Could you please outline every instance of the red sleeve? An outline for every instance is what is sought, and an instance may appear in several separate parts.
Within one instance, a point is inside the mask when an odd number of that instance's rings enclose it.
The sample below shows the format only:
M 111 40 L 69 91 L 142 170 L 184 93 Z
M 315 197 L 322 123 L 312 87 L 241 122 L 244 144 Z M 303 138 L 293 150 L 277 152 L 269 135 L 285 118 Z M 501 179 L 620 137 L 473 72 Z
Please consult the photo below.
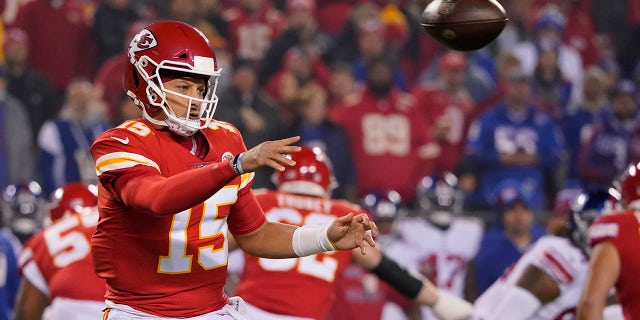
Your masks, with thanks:
M 610 241 L 615 247 L 619 249 L 627 243 L 626 235 L 632 234 L 635 225 L 637 226 L 634 215 L 628 212 L 622 212 L 618 213 L 614 213 L 605 215 L 596 220 L 589 229 L 590 246 L 592 247 L 602 242 Z
M 229 232 L 237 235 L 250 233 L 256 230 L 266 222 L 266 218 L 262 209 L 251 189 L 246 187 L 239 190 L 237 202 L 234 205 L 228 219 Z
M 228 160 L 183 172 L 167 178 L 160 175 L 153 169 L 137 170 L 138 174 L 123 175 L 114 183 L 116 194 L 120 194 L 122 200 L 127 206 L 136 210 L 142 210 L 158 215 L 171 215 L 190 208 L 204 201 L 217 191 L 232 181 L 236 176 Z

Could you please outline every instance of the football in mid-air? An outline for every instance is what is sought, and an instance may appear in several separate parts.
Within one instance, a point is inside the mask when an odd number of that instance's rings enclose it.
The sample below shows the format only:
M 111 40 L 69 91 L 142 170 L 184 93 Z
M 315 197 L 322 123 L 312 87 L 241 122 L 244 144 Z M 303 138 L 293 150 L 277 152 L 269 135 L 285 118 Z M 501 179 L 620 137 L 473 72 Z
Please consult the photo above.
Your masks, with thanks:
M 479 49 L 491 43 L 503 31 L 508 19 L 505 10 L 496 0 L 433 0 L 425 9 L 421 17 L 421 23 L 425 31 L 434 39 L 443 45 L 451 49 L 461 51 L 470 51 Z

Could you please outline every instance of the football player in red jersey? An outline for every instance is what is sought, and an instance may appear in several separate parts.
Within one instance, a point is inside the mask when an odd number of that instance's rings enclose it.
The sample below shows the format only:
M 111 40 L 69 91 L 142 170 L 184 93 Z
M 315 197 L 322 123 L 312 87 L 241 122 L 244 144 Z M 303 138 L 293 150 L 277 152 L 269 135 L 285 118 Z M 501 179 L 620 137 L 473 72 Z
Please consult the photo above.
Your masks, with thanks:
M 98 220 L 97 205 L 97 187 L 80 183 L 69 183 L 55 190 L 49 202 L 49 225 L 29 239 L 22 248 L 19 258 L 19 268 L 23 276 L 16 300 L 14 320 L 38 319 L 65 320 L 97 319 L 101 316 L 104 303 L 105 282 L 94 274 L 90 252 L 90 240 Z
M 91 246 L 95 272 L 107 282 L 105 319 L 164 319 L 179 318 L 202 319 L 241 319 L 238 309 L 241 301 L 233 299 L 231 305 L 223 290 L 227 273 L 228 233 L 233 234 L 240 247 L 252 255 L 274 258 L 300 257 L 327 251 L 360 248 L 364 255 L 368 246 L 375 246 L 372 236 L 378 230 L 365 214 L 348 214 L 320 227 L 304 227 L 268 222 L 251 189 L 253 171 L 266 166 L 280 170 L 295 163 L 284 155 L 296 152 L 301 148 L 293 145 L 300 137 L 264 142 L 247 151 L 240 134 L 232 124 L 212 120 L 217 103 L 216 84 L 221 72 L 210 44 L 200 31 L 185 23 L 174 21 L 158 21 L 147 26 L 134 37 L 128 50 L 125 86 L 127 93 L 142 112 L 142 118 L 127 121 L 97 137 L 91 148 L 99 181 L 99 206 L 100 219 Z
M 602 310 L 606 306 L 608 294 L 615 285 L 617 298 L 622 306 L 625 319 L 640 319 L 640 277 L 637 272 L 640 268 L 640 251 L 638 247 L 640 239 L 640 162 L 633 162 L 620 177 L 618 188 L 621 200 L 622 210 L 617 212 L 612 212 L 601 217 L 593 224 L 589 231 L 592 251 L 586 283 L 583 290 L 578 307 L 578 320 L 602 319 Z
M 249 319 L 274 320 L 288 319 L 293 320 L 325 319 L 335 296 L 336 280 L 350 263 L 352 262 L 370 271 L 405 295 L 424 305 L 432 306 L 442 319 L 463 319 L 466 311 L 470 311 L 471 306 L 463 300 L 437 290 L 433 284 L 426 279 L 422 280 L 411 275 L 386 256 L 377 248 L 371 248 L 365 256 L 352 251 L 326 252 L 295 259 L 265 259 L 245 254 L 244 270 L 235 294 L 243 298 L 247 303 Z M 295 161 L 295 165 L 275 174 L 276 191 L 256 192 L 256 196 L 265 213 L 268 220 L 304 226 L 321 226 L 350 212 L 365 213 L 361 208 L 346 201 L 330 199 L 330 193 L 335 184 L 333 177 L 325 156 L 319 149 L 303 147 L 301 151 L 290 156 Z

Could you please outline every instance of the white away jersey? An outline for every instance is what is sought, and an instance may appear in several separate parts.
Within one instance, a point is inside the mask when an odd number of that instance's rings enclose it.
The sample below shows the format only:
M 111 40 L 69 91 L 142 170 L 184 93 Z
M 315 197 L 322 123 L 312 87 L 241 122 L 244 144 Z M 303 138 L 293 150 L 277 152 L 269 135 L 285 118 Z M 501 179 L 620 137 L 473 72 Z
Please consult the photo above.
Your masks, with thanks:
M 509 288 L 515 285 L 527 267 L 532 265 L 544 271 L 557 283 L 560 290 L 560 296 L 554 300 L 542 306 L 530 319 L 564 319 L 568 316 L 571 318 L 575 317 L 576 308 L 586 276 L 588 265 L 588 261 L 580 249 L 573 245 L 569 239 L 551 235 L 546 235 L 541 238 L 511 267 L 477 299 L 474 305 L 474 313 L 475 319 L 499 319 L 492 313 L 502 300 Z
M 467 271 L 467 263 L 475 257 L 478 251 L 483 231 L 482 223 L 478 220 L 470 218 L 455 218 L 447 230 L 440 229 L 430 223 L 423 218 L 408 218 L 397 222 L 398 232 L 402 235 L 403 241 L 412 250 L 404 250 L 412 253 L 408 256 L 400 257 L 394 254 L 389 250 L 383 250 L 401 264 L 410 269 L 418 271 L 424 276 L 429 279 L 439 288 L 459 297 L 463 297 L 465 276 Z M 422 307 L 423 319 L 436 319 L 428 307 Z

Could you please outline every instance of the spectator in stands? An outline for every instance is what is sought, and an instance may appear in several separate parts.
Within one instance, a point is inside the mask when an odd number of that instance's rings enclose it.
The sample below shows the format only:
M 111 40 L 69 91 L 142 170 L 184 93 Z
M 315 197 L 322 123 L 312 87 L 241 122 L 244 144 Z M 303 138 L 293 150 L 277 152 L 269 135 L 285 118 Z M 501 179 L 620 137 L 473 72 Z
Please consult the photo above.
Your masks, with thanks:
M 591 15 L 592 1 L 586 0 L 534 0 L 533 14 L 543 13 L 551 6 L 555 6 L 566 18 L 566 24 L 564 32 L 564 42 L 575 49 L 580 55 L 585 67 L 587 67 L 598 64 L 600 57 L 600 49 L 597 43 L 595 26 L 593 17 Z
M 120 113 L 120 104 L 122 92 L 122 79 L 125 69 L 127 61 L 119 55 L 117 55 L 110 58 L 103 63 L 98 70 L 94 80 L 94 84 L 102 94 L 102 98 L 106 104 L 107 108 L 107 114 L 109 123 L 114 124 L 119 124 L 124 119 Z M 137 33 L 147 25 L 147 21 L 140 20 L 131 24 L 128 29 L 127 39 L 122 42 L 126 42 L 124 50 L 128 50 L 129 41 Z
M 488 94 L 489 95 L 477 103 L 476 113 L 480 114 L 499 103 L 504 97 L 506 83 L 513 69 L 522 69 L 522 64 L 519 57 L 512 52 L 505 50 L 498 53 L 496 57 L 496 83 L 492 92 Z
M 560 69 L 565 78 L 573 84 L 574 88 L 570 101 L 574 103 L 579 97 L 583 80 L 584 64 L 578 51 L 564 42 L 564 33 L 566 25 L 566 17 L 554 6 L 549 6 L 536 18 L 533 30 L 533 39 L 519 43 L 511 49 L 520 59 L 524 71 L 528 74 L 533 74 L 536 67 L 539 63 L 540 56 L 538 48 L 543 44 L 543 41 L 556 43 L 560 44 L 557 50 L 557 58 Z
M 508 13 L 509 19 L 505 27 L 498 37 L 495 41 L 496 55 L 508 52 L 517 44 L 529 40 L 531 36 L 531 32 L 529 27 L 532 9 L 531 1 L 507 0 L 500 2 Z
M 307 146 L 316 147 L 326 155 L 331 165 L 333 173 L 336 179 L 338 184 L 331 194 L 332 197 L 338 199 L 346 199 L 353 202 L 357 202 L 356 182 L 355 171 L 348 141 L 344 130 L 332 122 L 328 118 L 329 108 L 327 104 L 327 93 L 325 89 L 318 85 L 310 85 L 299 92 L 298 99 L 297 114 L 298 116 L 291 133 L 285 136 L 301 136 L 300 143 Z
M 92 78 L 95 67 L 95 37 L 91 36 L 92 29 L 91 24 L 97 1 L 91 0 L 87 1 L 29 1 L 20 6 L 16 20 L 11 26 L 20 28 L 27 33 L 29 41 L 29 64 L 44 74 L 62 97 L 67 86 L 74 78 L 81 77 Z
M 333 107 L 339 105 L 352 103 L 357 100 L 360 93 L 357 88 L 354 77 L 351 71 L 349 64 L 343 62 L 339 62 L 331 65 L 328 87 L 328 106 Z
M 467 59 L 463 52 L 449 51 L 439 61 L 439 75 L 436 80 L 416 88 L 413 93 L 416 98 L 417 106 L 424 115 L 425 122 L 430 126 L 432 138 L 438 143 L 441 150 L 440 155 L 434 160 L 434 169 L 436 173 L 442 173 L 456 171 L 462 155 L 468 127 L 474 119 L 472 117 L 475 113 L 475 104 L 464 84 L 467 67 Z
M 19 100 L 25 107 L 31 124 L 32 136 L 34 140 L 32 144 L 35 144 L 35 138 L 40 128 L 45 121 L 54 116 L 59 109 L 61 102 L 61 97 L 57 94 L 52 85 L 43 74 L 31 67 L 28 62 L 29 50 L 29 41 L 27 33 L 20 29 L 15 28 L 5 30 L 3 45 L 7 75 L 7 92 Z
M 28 114 L 23 104 L 17 99 L 7 92 L 7 71 L 4 66 L 0 66 L 0 187 L 3 188 L 10 184 L 31 180 L 35 177 L 34 173 L 35 167 L 34 159 L 35 155 L 34 139 L 32 133 L 33 130 L 29 121 Z
M 524 194 L 520 182 L 508 179 L 497 183 L 492 200 L 492 205 L 495 216 L 495 220 L 492 226 L 487 229 L 483 236 L 478 253 L 470 268 L 467 281 L 470 297 L 476 297 L 483 293 L 490 285 L 502 275 L 505 270 L 518 260 L 527 249 L 539 238 L 545 234 L 545 229 L 535 221 L 535 217 L 531 207 Z
M 509 75 L 506 83 L 504 99 L 494 107 L 482 115 L 470 128 L 466 146 L 467 154 L 479 174 L 478 181 L 479 191 L 485 202 L 489 201 L 497 183 L 508 178 L 515 179 L 523 186 L 522 192 L 531 209 L 538 210 L 546 208 L 547 192 L 556 192 L 547 186 L 548 175 L 559 164 L 562 148 L 562 140 L 554 122 L 532 102 L 531 91 L 531 78 L 521 69 L 513 69 Z
M 269 0 L 240 0 L 238 6 L 227 9 L 224 13 L 224 18 L 228 22 L 231 42 L 230 50 L 236 58 L 245 58 L 257 64 L 263 58 L 265 53 L 274 39 L 280 35 L 285 26 L 285 19 L 281 12 L 277 10 Z
M 565 166 L 566 169 L 564 185 L 568 187 L 580 187 L 581 183 L 578 173 L 578 157 L 581 146 L 585 144 L 592 131 L 594 122 L 599 119 L 604 111 L 610 104 L 606 74 L 600 67 L 592 66 L 586 70 L 583 86 L 583 91 L 581 100 L 576 104 L 570 107 L 567 114 L 561 121 L 561 126 L 565 142 L 565 148 L 567 155 Z
M 348 17 L 339 33 L 329 47 L 324 56 L 324 60 L 331 64 L 342 62 L 353 62 L 358 56 L 359 52 L 357 40 L 361 25 L 367 21 L 374 20 L 378 20 L 380 16 L 380 7 L 375 3 L 371 1 L 364 1 L 353 5 Z
M 110 127 L 106 120 L 106 107 L 100 98 L 101 94 L 96 91 L 92 83 L 85 79 L 79 78 L 70 83 L 67 89 L 65 105 L 56 117 L 45 122 L 38 136 L 38 145 L 40 152 L 40 172 L 42 179 L 44 192 L 47 196 L 57 188 L 69 182 L 79 181 L 90 184 L 94 184 L 98 181 L 95 172 L 95 164 L 89 153 L 89 149 L 95 138 Z
M 356 170 L 357 187 L 359 196 L 378 190 L 392 189 L 398 191 L 406 201 L 412 201 L 415 194 L 414 188 L 419 178 L 432 172 L 432 162 L 439 152 L 437 145 L 432 141 L 423 118 L 416 107 L 413 97 L 394 88 L 393 83 L 394 61 L 385 55 L 372 58 L 367 66 L 367 86 L 357 102 L 332 109 L 330 113 L 330 119 L 343 128 L 347 135 Z
M 532 85 L 532 93 L 541 109 L 547 112 L 554 120 L 558 122 L 565 116 L 572 94 L 573 86 L 571 82 L 566 79 L 560 66 L 558 56 L 560 47 L 560 43 L 550 39 L 544 39 L 537 42 L 538 57 L 538 61 L 533 74 Z M 582 84 L 576 87 L 582 88 Z
M 108 0 L 99 2 L 95 10 L 92 26 L 96 41 L 96 69 L 111 57 L 121 54 L 126 48 L 125 42 L 129 33 L 128 29 L 139 18 L 131 3 L 131 0 Z
M 274 140 L 282 136 L 281 124 L 278 117 L 277 108 L 272 101 L 265 96 L 262 90 L 258 85 L 255 67 L 249 60 L 238 58 L 233 65 L 233 74 L 230 86 L 221 93 L 219 105 L 216 109 L 216 119 L 229 122 L 236 126 L 243 135 L 243 140 L 248 148 L 254 147 L 264 140 Z M 257 188 L 272 186 L 270 179 L 272 170 L 263 170 L 255 173 L 254 184 Z
M 276 102 L 281 124 L 288 126 L 292 125 L 295 118 L 297 99 L 300 91 L 309 86 L 317 84 L 321 85 L 325 88 L 329 75 L 329 70 L 319 61 L 314 61 L 313 54 L 309 52 L 306 48 L 296 47 L 292 47 L 286 53 L 284 59 L 284 65 L 267 83 L 265 89 L 266 93 Z
M 357 83 L 361 86 L 365 86 L 367 76 L 368 72 L 367 67 L 371 59 L 383 54 L 386 54 L 399 61 L 400 57 L 398 50 L 391 50 L 389 40 L 386 36 L 386 31 L 385 26 L 381 23 L 380 19 L 376 17 L 364 21 L 356 27 L 358 31 L 356 41 L 358 53 L 356 57 L 352 62 L 352 72 Z M 406 74 L 402 68 L 400 68 L 400 64 L 396 63 L 397 67 L 393 70 L 393 84 L 396 89 L 406 92 L 410 89 L 406 78 Z
M 611 102 L 611 109 L 606 111 L 598 122 L 594 123 L 593 132 L 581 149 L 578 160 L 578 170 L 584 188 L 589 191 L 607 189 L 615 179 L 626 167 L 635 157 L 639 155 L 637 150 L 640 143 L 640 134 L 634 134 L 639 128 L 639 116 L 638 109 L 639 105 L 638 89 L 634 82 L 624 78 L 618 84 L 613 94 Z
M 321 48 L 327 46 L 322 44 L 321 34 L 318 32 L 317 23 L 315 16 L 315 1 L 311 0 L 288 0 L 286 6 L 286 27 L 280 35 L 274 39 L 268 48 L 259 66 L 258 73 L 259 81 L 262 85 L 266 83 L 283 68 L 284 58 L 289 50 L 295 47 L 299 48 L 304 51 L 308 55 L 314 70 L 314 74 L 323 85 L 326 85 L 328 73 L 327 68 L 324 63 L 320 58 L 322 53 Z
M 483 50 L 477 51 L 470 53 L 455 52 L 450 50 L 444 50 L 419 74 L 418 83 L 421 85 L 428 85 L 432 82 L 436 82 L 441 81 L 441 74 L 443 70 L 443 66 L 449 64 L 453 55 L 458 56 L 454 59 L 461 61 L 464 60 L 463 77 L 463 82 L 457 86 L 463 86 L 474 103 L 481 101 L 491 94 L 494 89 L 496 80 L 494 79 L 495 59 Z

